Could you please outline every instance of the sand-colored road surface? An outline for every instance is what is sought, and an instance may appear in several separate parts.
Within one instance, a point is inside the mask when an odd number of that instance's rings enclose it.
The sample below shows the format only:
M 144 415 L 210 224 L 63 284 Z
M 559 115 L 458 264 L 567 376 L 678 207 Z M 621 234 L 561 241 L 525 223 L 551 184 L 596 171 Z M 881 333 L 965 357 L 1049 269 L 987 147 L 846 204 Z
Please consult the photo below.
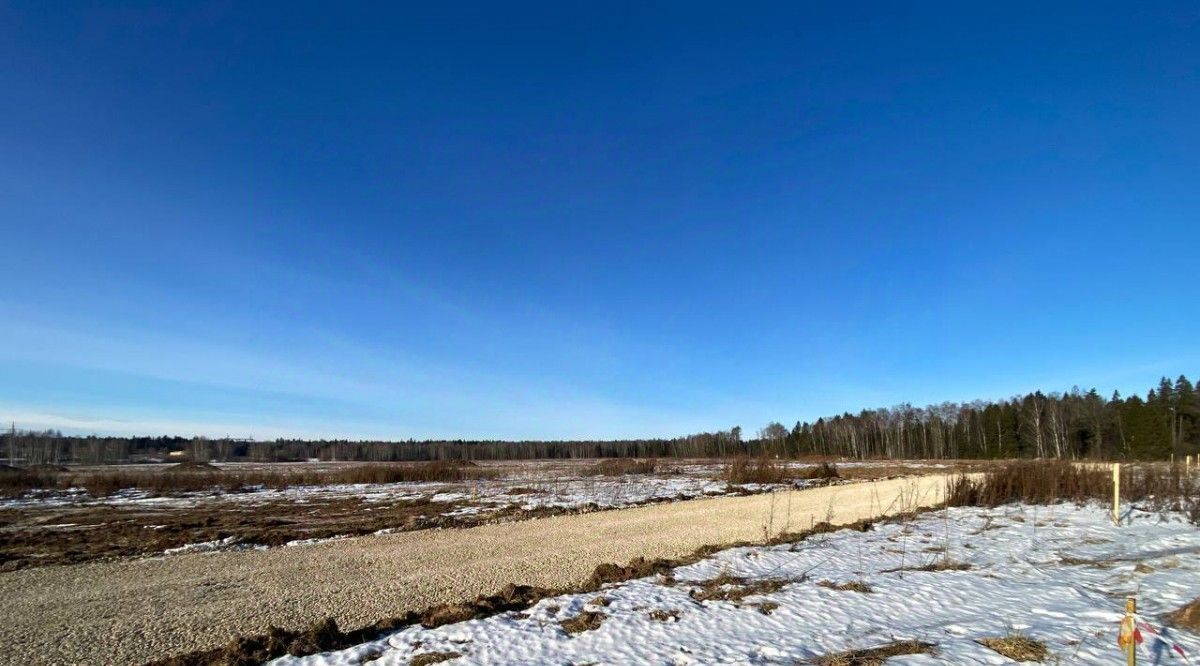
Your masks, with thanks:
M 430 530 L 339 541 L 310 546 L 40 568 L 0 574 L 0 662 L 15 664 L 127 664 L 223 644 L 235 636 L 260 632 L 273 625 L 299 629 L 330 615 L 347 629 L 440 603 L 460 601 L 496 591 L 509 582 L 559 588 L 582 583 L 599 563 L 625 563 L 637 557 L 683 557 L 701 546 L 763 540 L 769 523 L 775 532 L 806 529 L 816 522 L 846 523 L 940 503 L 948 477 L 936 475 L 754 496 L 705 499 L 456 530 Z

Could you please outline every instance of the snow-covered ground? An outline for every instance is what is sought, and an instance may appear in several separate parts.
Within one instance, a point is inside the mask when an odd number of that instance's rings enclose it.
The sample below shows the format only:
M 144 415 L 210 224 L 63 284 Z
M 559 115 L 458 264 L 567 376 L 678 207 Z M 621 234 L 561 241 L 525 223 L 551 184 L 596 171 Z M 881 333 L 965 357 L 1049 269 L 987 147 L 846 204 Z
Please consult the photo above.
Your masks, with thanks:
M 1142 618 L 1161 628 L 1160 616 L 1200 596 L 1200 530 L 1180 515 L 1134 511 L 1126 525 L 1113 526 L 1104 507 L 1017 505 L 992 509 L 961 508 L 927 514 L 909 522 L 882 524 L 865 533 L 848 530 L 815 536 L 792 545 L 734 548 L 675 571 L 673 580 L 654 576 L 611 586 L 599 593 L 566 595 L 543 600 L 530 609 L 431 629 L 411 627 L 350 649 L 301 658 L 281 657 L 273 665 L 409 664 L 414 657 L 432 652 L 462 655 L 446 664 L 650 664 L 657 665 L 795 663 L 842 651 L 874 647 L 905 639 L 934 644 L 935 653 L 893 657 L 888 664 L 1014 664 L 976 640 L 1020 633 L 1044 643 L 1050 652 L 1048 663 L 1109 665 L 1124 662 L 1115 641 L 1126 595 L 1137 595 Z M 765 592 L 736 600 L 696 600 L 698 584 L 723 575 L 738 583 L 717 589 L 736 592 L 739 585 L 778 581 Z M 559 623 L 586 611 L 604 614 L 600 627 L 569 635 Z M 1170 628 L 1167 635 L 1182 645 L 1196 665 L 1200 662 L 1200 635 Z M 1143 663 L 1185 663 L 1148 641 L 1143 647 Z M 834 589 L 830 584 L 865 583 L 871 592 Z M 939 563 L 961 564 L 959 569 L 918 570 Z

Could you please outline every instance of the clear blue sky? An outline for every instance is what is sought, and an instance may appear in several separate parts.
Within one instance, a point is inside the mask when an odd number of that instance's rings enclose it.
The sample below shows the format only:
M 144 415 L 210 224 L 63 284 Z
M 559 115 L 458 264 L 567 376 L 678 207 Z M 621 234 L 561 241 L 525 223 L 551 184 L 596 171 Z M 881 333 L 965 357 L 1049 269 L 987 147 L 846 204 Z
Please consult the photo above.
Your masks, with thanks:
M 1200 228 L 1200 6 L 1182 3 L 611 3 L 432 7 L 447 3 L 4 3 L 0 9 L 0 419 L 86 432 L 377 437 L 607 437 L 664 435 L 802 419 L 865 407 L 1002 397 L 1037 388 L 1145 391 L 1163 374 L 1196 373 Z

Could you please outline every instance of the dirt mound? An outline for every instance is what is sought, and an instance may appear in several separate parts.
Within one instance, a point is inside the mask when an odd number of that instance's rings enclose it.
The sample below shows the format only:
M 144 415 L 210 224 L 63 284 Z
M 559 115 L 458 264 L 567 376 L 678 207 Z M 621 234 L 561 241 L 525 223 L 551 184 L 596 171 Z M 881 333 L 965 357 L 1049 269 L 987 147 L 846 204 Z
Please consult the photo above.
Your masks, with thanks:
M 598 565 L 585 584 L 585 589 L 594 590 L 608 583 L 617 583 L 658 574 L 668 574 L 681 562 L 659 558 L 650 560 L 640 557 L 635 559 L 625 566 L 609 563 Z
M 421 624 L 428 628 L 432 628 L 476 618 L 485 617 L 502 612 L 524 609 L 544 598 L 558 594 L 558 592 L 533 586 L 508 584 L 496 595 L 482 595 L 470 602 L 438 605 L 426 610 L 421 616 Z
M 1194 631 L 1200 631 L 1200 598 L 1198 598 L 1171 613 L 1168 617 L 1171 624 Z
M 327 618 L 302 631 L 290 631 L 272 626 L 265 634 L 236 639 L 224 647 L 189 654 L 152 662 L 147 666 L 198 666 L 212 664 L 258 664 L 284 654 L 303 655 L 336 649 L 355 644 L 350 642 L 359 636 L 343 634 L 333 618 Z

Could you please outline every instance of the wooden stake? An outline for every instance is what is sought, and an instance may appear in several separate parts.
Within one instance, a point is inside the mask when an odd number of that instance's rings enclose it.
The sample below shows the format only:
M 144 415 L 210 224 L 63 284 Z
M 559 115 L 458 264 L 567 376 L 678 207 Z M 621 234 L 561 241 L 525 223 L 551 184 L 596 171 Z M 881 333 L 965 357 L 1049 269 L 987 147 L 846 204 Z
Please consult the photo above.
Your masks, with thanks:
M 1113 483 L 1113 500 L 1112 517 L 1115 525 L 1120 525 L 1120 467 L 1119 463 L 1113 463 L 1112 467 Z
M 1135 628 L 1136 603 L 1136 599 L 1130 596 L 1126 601 L 1126 621 L 1131 629 Z M 1127 666 L 1136 666 L 1136 653 L 1137 645 L 1131 634 L 1125 647 L 1126 651 Z

